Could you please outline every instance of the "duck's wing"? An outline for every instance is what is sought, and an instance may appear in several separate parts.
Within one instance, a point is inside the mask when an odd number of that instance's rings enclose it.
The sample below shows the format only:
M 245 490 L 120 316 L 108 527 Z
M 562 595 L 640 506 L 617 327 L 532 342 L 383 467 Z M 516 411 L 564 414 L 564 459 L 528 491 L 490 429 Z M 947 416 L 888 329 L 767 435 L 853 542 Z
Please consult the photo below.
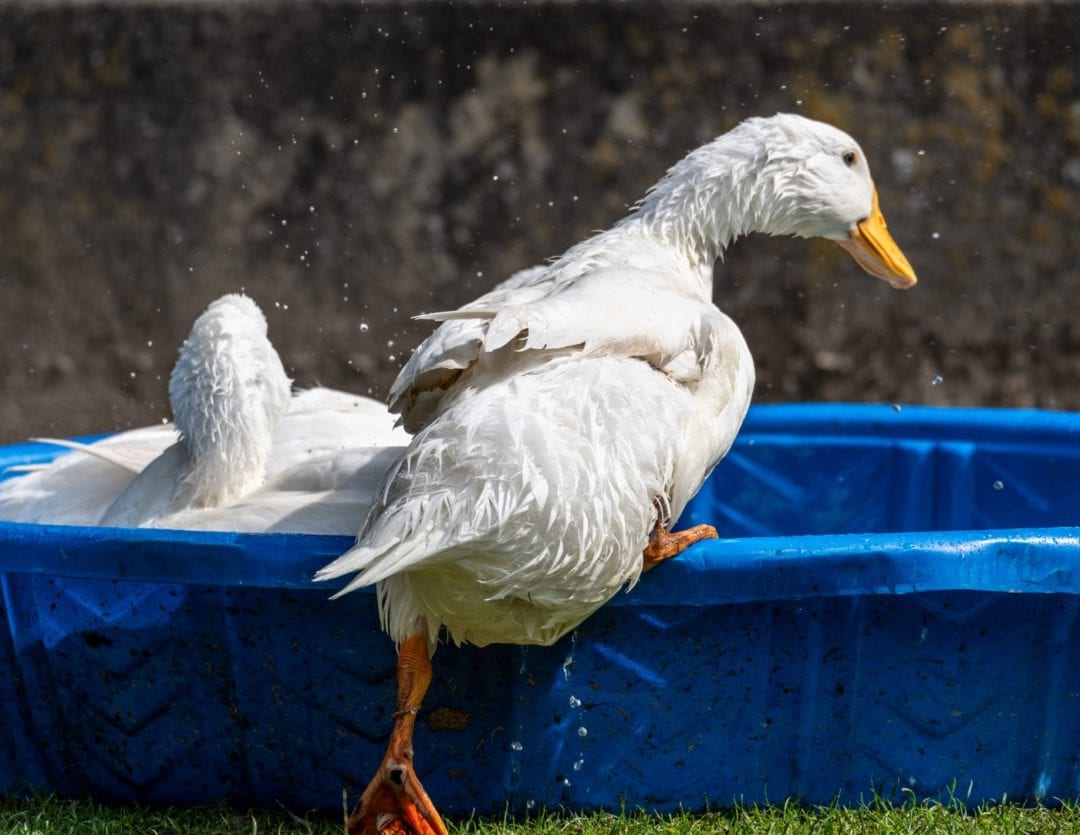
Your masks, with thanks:
M 486 325 L 485 316 L 479 311 L 511 305 L 523 304 L 543 298 L 555 284 L 555 278 L 545 264 L 516 273 L 489 292 L 458 311 L 461 316 L 452 320 L 439 318 L 441 314 L 430 314 L 416 317 L 422 319 L 435 319 L 443 322 L 412 354 L 393 384 L 388 397 L 389 412 L 401 415 L 401 423 L 411 434 L 422 428 L 437 410 L 442 398 L 467 369 L 473 366 L 482 352 Z
M 691 380 L 700 373 L 700 360 L 710 354 L 712 330 L 710 317 L 702 315 L 713 305 L 685 295 L 684 285 L 663 271 L 620 267 L 597 268 L 570 275 L 553 267 L 537 267 L 515 275 L 486 295 L 457 310 L 424 314 L 416 318 L 442 322 L 441 326 L 416 349 L 394 383 L 389 396 L 390 411 L 401 415 L 406 430 L 418 432 L 439 408 L 450 388 L 485 355 L 511 344 L 517 350 L 552 350 L 577 346 L 590 353 L 642 358 L 679 380 Z
M 714 354 L 718 340 L 731 323 L 711 304 L 683 294 L 681 284 L 666 272 L 617 267 L 595 270 L 572 281 L 550 286 L 542 296 L 531 298 L 508 298 L 501 304 L 482 305 L 478 302 L 460 310 L 428 314 L 424 317 L 453 324 L 464 322 L 478 330 L 476 354 L 493 353 L 507 346 L 519 352 L 576 348 L 586 355 L 613 356 L 641 359 L 681 383 L 698 380 Z

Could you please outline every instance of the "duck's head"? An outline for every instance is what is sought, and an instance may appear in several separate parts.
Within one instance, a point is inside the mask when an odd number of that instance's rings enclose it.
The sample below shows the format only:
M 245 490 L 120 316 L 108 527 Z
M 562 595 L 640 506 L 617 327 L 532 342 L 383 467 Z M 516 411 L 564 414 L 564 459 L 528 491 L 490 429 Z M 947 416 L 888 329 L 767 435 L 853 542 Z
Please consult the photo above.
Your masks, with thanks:
M 917 280 L 914 270 L 889 233 L 878 203 L 878 198 L 865 155 L 853 138 L 833 126 L 792 114 L 779 114 L 770 118 L 751 119 L 735 129 L 762 134 L 765 158 L 760 163 L 761 232 L 805 237 L 821 237 L 835 241 L 848 252 L 864 270 L 898 288 L 910 288 Z
M 291 397 L 291 383 L 267 334 L 267 321 L 258 306 L 247 296 L 232 293 L 216 300 L 198 317 L 182 347 L 170 379 L 169 396 L 175 421 L 193 464 L 190 478 L 195 489 L 196 503 L 205 506 L 221 504 L 261 482 L 272 444 L 273 430 L 279 418 L 287 411 Z

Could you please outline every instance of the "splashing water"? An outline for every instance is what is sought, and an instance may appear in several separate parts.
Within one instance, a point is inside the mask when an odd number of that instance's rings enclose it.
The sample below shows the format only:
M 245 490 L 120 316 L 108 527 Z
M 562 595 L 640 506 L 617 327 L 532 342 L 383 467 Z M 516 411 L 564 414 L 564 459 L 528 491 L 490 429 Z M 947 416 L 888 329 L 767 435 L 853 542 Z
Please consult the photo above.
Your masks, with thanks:
M 562 665 L 563 674 L 566 682 L 570 682 L 570 669 L 574 662 L 574 656 L 576 649 L 578 638 L 578 634 L 575 629 L 571 634 L 571 648 L 570 652 L 567 656 Z

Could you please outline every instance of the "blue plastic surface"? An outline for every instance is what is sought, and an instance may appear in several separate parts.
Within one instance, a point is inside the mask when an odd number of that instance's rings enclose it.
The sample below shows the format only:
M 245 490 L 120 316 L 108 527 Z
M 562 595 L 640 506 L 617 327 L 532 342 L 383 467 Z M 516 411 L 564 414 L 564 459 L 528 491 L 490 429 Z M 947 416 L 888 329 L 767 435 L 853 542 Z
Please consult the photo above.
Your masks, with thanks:
M 814 802 L 855 802 L 875 791 L 935 796 L 952 786 L 971 799 L 1080 797 L 1080 636 L 1077 623 L 1080 574 L 1080 414 L 848 405 L 753 408 L 738 443 L 688 509 L 683 521 L 716 523 L 725 539 L 700 545 L 654 571 L 553 648 L 440 648 L 415 740 L 417 768 L 436 803 L 449 815 L 527 810 L 530 806 L 684 808 L 799 797 Z M 336 602 L 310 576 L 351 542 L 348 538 L 111 530 L 0 524 L 0 578 L 8 630 L 0 630 L 0 656 L 11 674 L 0 678 L 0 792 L 33 788 L 119 800 L 190 804 L 229 798 L 246 803 L 337 810 L 344 783 L 360 791 L 383 753 L 394 699 L 394 649 L 378 631 L 374 595 L 363 591 Z M 0 465 L 47 459 L 55 449 L 26 445 L 0 449 Z

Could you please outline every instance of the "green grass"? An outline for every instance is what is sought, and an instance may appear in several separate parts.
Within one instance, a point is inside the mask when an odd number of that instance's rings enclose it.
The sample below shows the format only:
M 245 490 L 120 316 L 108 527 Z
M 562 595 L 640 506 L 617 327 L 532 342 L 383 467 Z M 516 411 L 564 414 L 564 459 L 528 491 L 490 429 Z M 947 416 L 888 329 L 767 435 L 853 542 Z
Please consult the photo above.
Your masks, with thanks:
M 794 803 L 765 807 L 749 806 L 705 814 L 646 815 L 639 813 L 578 815 L 544 811 L 528 821 L 476 820 L 450 821 L 451 835 L 651 835 L 655 833 L 730 833 L 734 835 L 836 835 L 843 833 L 894 835 L 973 833 L 999 835 L 1042 835 L 1080 833 L 1080 803 L 1069 803 L 1057 808 L 1008 804 L 965 810 L 957 804 L 876 801 L 860 808 L 806 807 Z M 297 815 L 287 811 L 242 812 L 222 806 L 193 809 L 153 809 L 133 806 L 111 807 L 88 801 L 67 801 L 46 797 L 22 801 L 0 800 L 0 833 L 7 835 L 318 835 L 342 833 L 341 821 L 315 814 Z

